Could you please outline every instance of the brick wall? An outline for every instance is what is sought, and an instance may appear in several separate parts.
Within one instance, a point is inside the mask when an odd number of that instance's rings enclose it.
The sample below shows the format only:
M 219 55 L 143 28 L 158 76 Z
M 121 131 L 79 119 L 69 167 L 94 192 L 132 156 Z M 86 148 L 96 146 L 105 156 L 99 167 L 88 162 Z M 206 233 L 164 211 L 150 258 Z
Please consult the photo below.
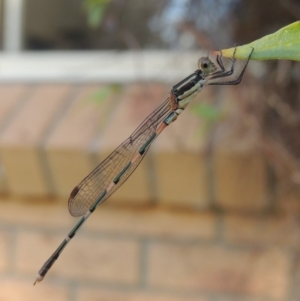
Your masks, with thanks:
M 30 85 L 2 85 L 0 91 L 3 99 L 0 103 L 0 153 L 2 162 L 0 213 L 0 301 L 30 300 L 95 301 L 101 300 L 218 301 L 281 301 L 300 300 L 300 272 L 298 223 L 295 206 L 287 213 L 282 210 L 283 206 L 295 204 L 290 197 L 273 196 L 274 189 L 270 186 L 269 171 L 262 153 L 255 148 L 227 151 L 219 147 L 207 149 L 207 137 L 198 133 L 203 122 L 190 110 L 185 113 L 157 139 L 144 161 L 123 187 L 95 212 L 65 250 L 42 283 L 32 286 L 37 271 L 56 248 L 77 221 L 68 215 L 66 203 L 67 197 L 74 185 L 131 133 L 138 125 L 167 95 L 168 88 L 157 84 L 142 86 L 132 85 L 123 89 L 121 94 L 108 93 L 107 87 L 92 85 Z M 211 97 L 209 89 L 202 94 L 203 99 Z

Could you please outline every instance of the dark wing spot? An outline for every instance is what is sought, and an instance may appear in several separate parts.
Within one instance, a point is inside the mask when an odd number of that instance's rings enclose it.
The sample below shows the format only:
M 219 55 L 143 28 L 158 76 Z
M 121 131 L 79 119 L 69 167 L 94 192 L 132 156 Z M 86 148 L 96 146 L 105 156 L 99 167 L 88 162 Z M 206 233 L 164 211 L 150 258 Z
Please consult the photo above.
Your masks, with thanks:
M 74 198 L 76 196 L 80 189 L 78 186 L 75 186 L 70 195 L 70 198 Z

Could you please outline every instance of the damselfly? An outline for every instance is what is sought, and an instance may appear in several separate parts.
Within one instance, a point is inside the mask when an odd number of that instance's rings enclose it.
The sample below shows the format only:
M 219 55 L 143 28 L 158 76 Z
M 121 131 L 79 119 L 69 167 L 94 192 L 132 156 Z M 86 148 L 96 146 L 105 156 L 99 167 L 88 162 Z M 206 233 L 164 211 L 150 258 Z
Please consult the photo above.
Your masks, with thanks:
M 126 140 L 115 150 L 73 189 L 70 195 L 68 203 L 69 212 L 73 216 L 83 216 L 55 251 L 45 263 L 39 271 L 34 284 L 43 280 L 48 271 L 57 259 L 70 240 L 74 237 L 78 230 L 94 211 L 98 205 L 102 203 L 124 183 L 137 167 L 144 157 L 155 139 L 168 125 L 175 121 L 188 105 L 193 98 L 207 85 L 234 85 L 239 84 L 243 76 L 253 51 L 253 48 L 244 66 L 235 79 L 230 79 L 229 76 L 234 75 L 236 61 L 234 52 L 231 62 L 231 66 L 226 70 L 223 61 L 222 54 L 217 56 L 215 65 L 208 57 L 200 58 L 198 62 L 198 69 L 173 87 L 168 97 L 155 111 L 150 114 L 132 134 L 127 140 Z

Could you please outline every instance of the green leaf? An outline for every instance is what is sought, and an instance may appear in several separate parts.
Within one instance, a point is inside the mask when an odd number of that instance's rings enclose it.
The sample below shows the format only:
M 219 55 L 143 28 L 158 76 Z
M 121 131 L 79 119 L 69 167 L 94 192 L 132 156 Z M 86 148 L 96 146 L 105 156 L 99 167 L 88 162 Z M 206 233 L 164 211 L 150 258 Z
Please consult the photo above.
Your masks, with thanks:
M 237 59 L 248 59 L 250 53 L 252 48 L 254 48 L 254 51 L 251 57 L 251 60 L 263 60 L 284 59 L 300 61 L 300 21 L 298 21 L 286 26 L 272 34 L 263 37 L 246 45 L 236 47 L 236 55 L 235 55 Z M 228 49 L 222 50 L 222 56 L 232 58 L 235 48 L 230 48 Z M 220 54 L 219 50 L 212 53 L 215 54 Z

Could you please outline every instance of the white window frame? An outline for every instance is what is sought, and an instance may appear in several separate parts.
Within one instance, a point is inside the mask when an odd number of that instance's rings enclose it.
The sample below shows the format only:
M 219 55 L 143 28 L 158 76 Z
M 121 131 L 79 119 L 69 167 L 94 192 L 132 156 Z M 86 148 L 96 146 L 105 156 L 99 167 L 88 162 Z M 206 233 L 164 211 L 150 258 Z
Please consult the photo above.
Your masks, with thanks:
M 0 54 L 0 83 L 11 82 L 26 82 L 24 83 L 38 82 L 118 82 L 122 83 L 153 80 L 173 83 L 179 80 L 196 69 L 198 58 L 204 54 L 200 52 L 141 51 L 33 51 L 23 51 L 23 30 L 24 0 L 3 0 L 3 14 L 4 18 L 3 23 L 3 46 L 4 50 Z
M 22 49 L 23 34 L 22 30 L 23 24 L 23 0 L 4 0 L 3 5 L 3 47 L 4 51 L 13 52 L 20 52 Z
M 11 53 L 3 52 L 0 56 L 0 83 L 11 82 L 37 83 L 42 82 L 96 82 L 109 83 L 114 82 L 121 83 L 125 83 L 141 81 L 152 81 L 174 83 L 196 70 L 198 58 L 204 54 L 200 52 L 187 52 L 153 51 L 126 51 L 122 52 L 116 51 L 68 51 L 64 52 L 48 51 L 32 51 L 28 52 Z

